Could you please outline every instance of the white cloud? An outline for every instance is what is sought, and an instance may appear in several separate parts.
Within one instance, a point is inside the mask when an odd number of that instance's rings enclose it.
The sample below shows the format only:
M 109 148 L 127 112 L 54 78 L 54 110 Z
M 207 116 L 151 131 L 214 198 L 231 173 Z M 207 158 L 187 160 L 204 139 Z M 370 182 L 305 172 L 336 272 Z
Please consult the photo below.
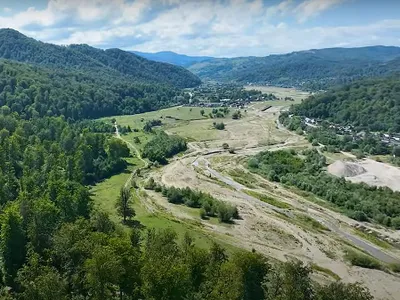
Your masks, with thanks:
M 317 15 L 324 11 L 328 10 L 328 9 L 345 1 L 347 0 L 306 0 L 297 6 L 294 11 L 297 15 L 299 22 L 304 22 L 309 19 L 309 18 Z
M 4 7 L 3 10 L 5 13 L 9 13 L 13 10 L 12 9 L 8 7 Z
M 384 20 L 361 26 L 307 27 L 307 22 L 299 26 L 293 25 L 293 19 L 303 22 L 346 0 L 306 0 L 299 4 L 296 0 L 284 0 L 274 5 L 262 0 L 210 0 L 206 1 L 182 0 L 49 0 L 47 7 L 42 10 L 31 8 L 8 17 L 0 17 L 0 26 L 16 28 L 24 33 L 40 40 L 60 44 L 83 43 L 104 48 L 119 47 L 127 50 L 156 51 L 169 50 L 194 55 L 236 56 L 253 55 L 266 55 L 270 53 L 280 53 L 306 49 L 339 46 L 359 46 L 375 44 L 388 44 L 399 45 L 400 31 L 400 20 Z

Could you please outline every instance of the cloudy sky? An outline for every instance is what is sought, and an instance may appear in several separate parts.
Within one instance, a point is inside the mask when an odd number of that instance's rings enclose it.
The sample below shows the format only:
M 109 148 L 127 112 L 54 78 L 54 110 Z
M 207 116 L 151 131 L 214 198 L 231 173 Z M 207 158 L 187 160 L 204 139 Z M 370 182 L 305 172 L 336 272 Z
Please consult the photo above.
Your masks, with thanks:
M 0 27 L 13 28 L 42 41 L 58 44 L 84 43 L 101 48 L 111 48 L 116 47 L 127 50 L 136 50 L 150 52 L 168 50 L 191 55 L 208 55 L 220 57 L 245 56 L 251 55 L 260 56 L 276 53 L 283 53 L 314 48 L 363 46 L 368 45 L 393 45 L 400 46 L 400 0 L 214 0 L 33 0 L 8 1 L 0 0 Z

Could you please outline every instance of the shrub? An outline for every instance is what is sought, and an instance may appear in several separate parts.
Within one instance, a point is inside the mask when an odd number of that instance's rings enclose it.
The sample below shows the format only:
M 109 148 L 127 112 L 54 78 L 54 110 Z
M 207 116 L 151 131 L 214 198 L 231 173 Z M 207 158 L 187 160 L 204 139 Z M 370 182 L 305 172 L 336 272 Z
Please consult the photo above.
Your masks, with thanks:
M 200 208 L 199 214 L 200 214 L 201 219 L 206 219 L 207 218 L 207 214 L 204 208 Z
M 215 129 L 220 130 L 224 130 L 225 128 L 225 124 L 221 122 L 222 123 L 215 123 L 213 124 Z
M 154 189 L 156 185 L 154 180 L 151 176 L 147 181 L 144 186 L 145 189 L 150 190 L 154 190 Z
M 375 269 L 382 269 L 382 264 L 381 266 L 380 262 L 373 258 L 368 255 L 349 249 L 347 249 L 345 257 L 352 265 L 359 266 L 364 268 Z

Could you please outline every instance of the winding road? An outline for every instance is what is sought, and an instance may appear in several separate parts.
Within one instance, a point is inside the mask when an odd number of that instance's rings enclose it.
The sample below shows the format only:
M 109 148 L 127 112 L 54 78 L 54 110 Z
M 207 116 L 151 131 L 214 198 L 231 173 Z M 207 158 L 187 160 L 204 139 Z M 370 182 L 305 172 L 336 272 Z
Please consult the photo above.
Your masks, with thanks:
M 400 259 L 389 254 L 384 251 L 376 246 L 367 242 L 348 232 L 341 229 L 339 225 L 337 225 L 332 221 L 322 217 L 309 211 L 307 212 L 316 220 L 328 228 L 333 232 L 353 243 L 356 246 L 368 253 L 372 256 L 381 261 L 390 264 L 400 264 Z M 258 199 L 247 194 L 242 191 L 246 187 L 241 184 L 235 181 L 231 178 L 227 177 L 215 170 L 210 167 L 210 162 L 203 157 L 198 157 L 193 161 L 192 165 L 198 167 L 199 165 L 199 159 L 204 161 L 206 170 L 216 178 L 221 181 L 230 186 L 237 191 L 240 195 L 242 197 L 253 203 L 255 202 L 271 209 L 279 213 L 283 213 L 290 218 L 294 216 L 289 210 L 281 209 L 267 203 L 263 202 Z

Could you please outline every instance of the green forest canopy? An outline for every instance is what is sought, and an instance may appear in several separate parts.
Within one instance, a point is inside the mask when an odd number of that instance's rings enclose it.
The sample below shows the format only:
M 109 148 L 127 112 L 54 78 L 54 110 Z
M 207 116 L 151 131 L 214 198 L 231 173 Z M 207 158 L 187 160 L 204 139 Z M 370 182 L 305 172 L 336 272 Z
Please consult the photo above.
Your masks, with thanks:
M 373 46 L 373 47 L 316 49 L 279 55 L 271 55 L 264 57 L 246 57 L 213 59 L 191 65 L 188 69 L 203 79 L 224 82 L 235 82 L 245 84 L 249 82 L 254 83 L 267 83 L 275 85 L 295 86 L 303 89 L 318 90 L 334 85 L 347 83 L 361 77 L 381 76 L 400 71 L 400 47 Z
M 72 70 L 77 71 L 111 77 L 115 80 L 125 78 L 129 81 L 145 83 L 162 84 L 182 88 L 195 86 L 200 84 L 200 80 L 194 75 L 183 68 L 169 64 L 151 61 L 131 53 L 116 49 L 103 50 L 94 48 L 87 45 L 81 45 L 61 46 L 40 42 L 25 36 L 17 31 L 10 29 L 0 29 L 0 57 L 3 58 L 53 68 Z
M 362 80 L 330 90 L 325 93 L 310 97 L 302 103 L 291 108 L 290 113 L 297 115 L 327 120 L 334 123 L 344 125 L 352 125 L 358 130 L 381 131 L 396 133 L 400 133 L 400 80 L 397 76 L 388 78 L 368 79 Z

